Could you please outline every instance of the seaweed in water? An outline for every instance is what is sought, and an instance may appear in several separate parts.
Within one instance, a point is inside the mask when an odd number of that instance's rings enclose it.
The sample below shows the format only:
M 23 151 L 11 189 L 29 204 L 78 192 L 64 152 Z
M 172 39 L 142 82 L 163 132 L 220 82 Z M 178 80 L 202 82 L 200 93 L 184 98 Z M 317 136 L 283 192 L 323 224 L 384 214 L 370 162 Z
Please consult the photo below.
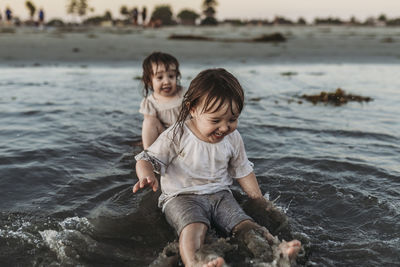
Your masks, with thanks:
M 252 41 L 257 42 L 285 42 L 286 40 L 286 38 L 280 33 L 274 33 L 267 35 L 265 34 L 259 37 L 252 39 Z
M 289 71 L 287 72 L 281 72 L 280 75 L 283 76 L 287 76 L 288 77 L 298 75 L 298 73 L 296 72 Z
M 231 42 L 281 42 L 285 42 L 286 38 L 280 33 L 274 33 L 270 34 L 266 34 L 250 39 L 236 38 L 238 39 L 230 38 L 212 38 L 204 36 L 199 35 L 183 34 L 173 34 L 168 37 L 168 39 L 173 40 L 183 40 L 204 41 L 210 41 Z
M 188 35 L 182 34 L 184 35 L 176 34 L 171 34 L 168 39 L 175 40 L 194 40 L 207 41 L 211 41 L 212 39 L 208 37 L 198 35 L 194 35 L 186 34 Z
M 371 97 L 365 97 L 357 95 L 350 94 L 346 94 L 345 91 L 340 88 L 339 88 L 334 92 L 328 93 L 323 91 L 319 94 L 313 95 L 307 95 L 305 94 L 300 97 L 303 98 L 313 103 L 314 104 L 321 103 L 332 104 L 338 106 L 345 104 L 350 101 L 363 102 L 369 102 L 373 100 Z

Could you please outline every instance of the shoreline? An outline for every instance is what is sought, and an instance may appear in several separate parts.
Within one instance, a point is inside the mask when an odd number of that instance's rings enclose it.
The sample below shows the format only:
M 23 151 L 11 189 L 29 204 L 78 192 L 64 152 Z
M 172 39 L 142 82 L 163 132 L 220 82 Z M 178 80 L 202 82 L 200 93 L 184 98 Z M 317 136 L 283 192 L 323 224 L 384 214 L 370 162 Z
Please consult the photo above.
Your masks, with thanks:
M 189 63 L 212 64 L 223 62 L 244 63 L 251 62 L 264 64 L 321 63 L 400 63 L 400 27 L 356 27 L 334 26 L 229 26 L 207 27 L 174 26 L 154 29 L 148 28 L 132 27 L 48 28 L 41 30 L 37 28 L 22 27 L 14 28 L 0 28 L 0 65 L 29 64 L 41 65 L 62 64 L 104 64 L 119 65 L 141 63 L 144 57 L 154 51 L 161 51 L 173 54 L 181 61 Z M 250 39 L 274 33 L 280 33 L 286 38 L 286 42 L 229 42 L 228 39 Z M 172 40 L 167 38 L 175 34 L 203 36 L 214 40 Z

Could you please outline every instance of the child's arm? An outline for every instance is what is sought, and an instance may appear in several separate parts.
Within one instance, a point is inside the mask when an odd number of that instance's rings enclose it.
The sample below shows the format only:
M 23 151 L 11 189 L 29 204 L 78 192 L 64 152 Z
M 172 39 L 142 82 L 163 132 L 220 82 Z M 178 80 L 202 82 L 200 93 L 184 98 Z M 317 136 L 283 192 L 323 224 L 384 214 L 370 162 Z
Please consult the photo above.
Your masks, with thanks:
M 237 180 L 239 184 L 245 192 L 250 198 L 255 199 L 263 198 L 263 196 L 260 189 L 255 175 L 254 172 L 251 172 L 251 173 L 244 177 L 237 179 Z
M 154 174 L 153 168 L 151 163 L 145 160 L 138 160 L 136 164 L 136 170 L 137 176 L 139 180 L 133 187 L 133 193 L 136 193 L 138 190 L 143 188 L 147 186 L 151 186 L 153 191 L 157 191 L 159 184 Z
M 150 115 L 144 115 L 144 118 L 142 128 L 142 140 L 144 149 L 147 149 L 157 138 L 164 130 L 163 126 L 157 117 Z

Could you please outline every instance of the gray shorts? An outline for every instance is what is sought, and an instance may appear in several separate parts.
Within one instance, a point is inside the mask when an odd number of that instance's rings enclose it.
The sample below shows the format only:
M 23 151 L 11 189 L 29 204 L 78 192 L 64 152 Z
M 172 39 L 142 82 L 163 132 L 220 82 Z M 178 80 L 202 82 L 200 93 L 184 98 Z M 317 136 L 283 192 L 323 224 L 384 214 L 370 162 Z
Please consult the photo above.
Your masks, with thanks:
M 200 222 L 206 224 L 210 228 L 211 224 L 228 235 L 236 225 L 245 220 L 254 220 L 245 213 L 235 199 L 230 191 L 221 191 L 216 193 L 200 195 L 194 194 L 179 195 L 167 202 L 164 211 L 168 223 L 175 228 L 179 236 L 184 227 L 192 223 Z

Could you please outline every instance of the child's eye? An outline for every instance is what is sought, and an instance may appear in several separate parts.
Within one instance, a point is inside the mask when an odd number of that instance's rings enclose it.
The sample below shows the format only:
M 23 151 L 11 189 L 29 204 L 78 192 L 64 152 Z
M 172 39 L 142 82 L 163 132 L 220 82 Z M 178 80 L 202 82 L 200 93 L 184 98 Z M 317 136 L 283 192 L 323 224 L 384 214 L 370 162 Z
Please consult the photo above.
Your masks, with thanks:
M 234 118 L 230 119 L 230 122 L 232 123 L 237 121 L 237 118 Z
M 175 77 L 175 75 L 169 75 L 170 80 L 171 79 L 174 79 Z
M 220 120 L 211 120 L 211 122 L 215 124 L 220 122 Z

